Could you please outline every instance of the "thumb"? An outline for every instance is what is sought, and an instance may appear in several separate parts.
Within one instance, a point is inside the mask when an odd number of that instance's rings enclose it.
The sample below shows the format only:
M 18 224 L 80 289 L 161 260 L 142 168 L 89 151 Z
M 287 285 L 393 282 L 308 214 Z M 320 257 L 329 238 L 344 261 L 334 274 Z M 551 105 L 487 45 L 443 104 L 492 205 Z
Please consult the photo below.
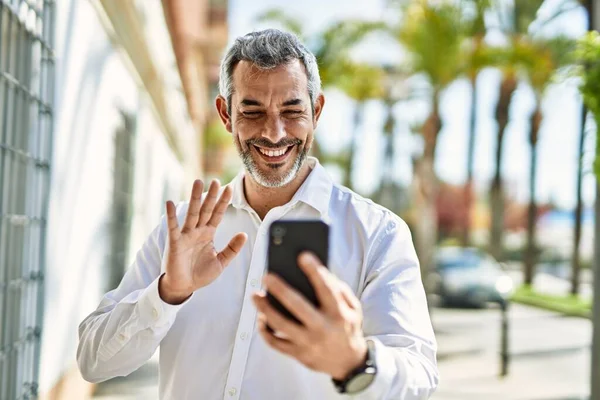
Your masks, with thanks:
M 244 233 L 239 233 L 234 236 L 226 247 L 222 251 L 217 254 L 217 257 L 221 263 L 224 267 L 228 265 L 237 255 L 240 251 L 245 243 L 247 239 L 247 235 Z

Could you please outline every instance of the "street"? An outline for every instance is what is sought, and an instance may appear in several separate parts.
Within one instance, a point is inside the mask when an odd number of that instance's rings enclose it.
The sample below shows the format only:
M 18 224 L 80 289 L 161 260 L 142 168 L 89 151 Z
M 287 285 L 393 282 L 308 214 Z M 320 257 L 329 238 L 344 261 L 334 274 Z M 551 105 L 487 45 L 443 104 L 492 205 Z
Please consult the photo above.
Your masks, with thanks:
M 432 400 L 584 400 L 589 392 L 591 323 L 584 319 L 563 317 L 555 313 L 515 304 L 510 308 L 510 350 L 512 358 L 508 377 L 502 379 L 498 377 L 500 368 L 499 348 L 500 338 L 500 311 L 496 309 L 477 310 L 447 309 L 432 309 L 432 316 L 439 346 L 438 360 L 441 378 L 441 383 Z M 119 378 L 99 385 L 95 399 L 111 400 L 157 399 L 157 356 L 127 378 Z

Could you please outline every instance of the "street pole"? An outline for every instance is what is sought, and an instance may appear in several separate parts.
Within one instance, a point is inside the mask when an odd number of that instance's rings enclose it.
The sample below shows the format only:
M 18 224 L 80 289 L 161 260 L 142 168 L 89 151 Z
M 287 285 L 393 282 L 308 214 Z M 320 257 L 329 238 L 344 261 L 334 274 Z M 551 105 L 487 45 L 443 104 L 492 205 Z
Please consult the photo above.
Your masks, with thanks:
M 509 302 L 507 301 L 501 304 L 501 348 L 500 355 L 501 361 L 500 376 L 505 378 L 508 374 L 508 369 L 510 360 L 509 343 L 509 313 L 508 315 Z

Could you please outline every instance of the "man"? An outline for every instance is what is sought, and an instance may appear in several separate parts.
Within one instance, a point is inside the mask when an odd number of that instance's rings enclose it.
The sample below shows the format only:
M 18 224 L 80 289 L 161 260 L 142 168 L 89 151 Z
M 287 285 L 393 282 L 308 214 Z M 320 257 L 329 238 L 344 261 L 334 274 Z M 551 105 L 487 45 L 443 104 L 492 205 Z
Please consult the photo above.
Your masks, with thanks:
M 430 322 L 417 259 L 407 225 L 394 214 L 333 183 L 316 159 L 307 157 L 324 103 L 316 60 L 294 35 L 271 29 L 239 37 L 227 53 L 221 66 L 220 93 L 215 103 L 221 118 L 234 140 L 246 169 L 224 189 L 214 180 L 203 197 L 203 182 L 194 182 L 189 203 L 166 203 L 166 215 L 148 238 L 118 288 L 106 294 L 98 309 L 81 323 L 79 333 L 78 364 L 85 379 L 96 382 L 131 373 L 148 360 L 160 345 L 160 398 L 165 399 L 322 400 L 344 398 L 346 392 L 356 399 L 427 399 L 437 386 L 436 344 Z M 313 284 L 321 305 L 317 309 L 279 278 L 265 273 L 268 226 L 280 219 L 322 219 L 330 224 L 330 258 L 327 270 L 310 254 L 301 255 L 298 262 Z M 289 321 L 270 306 L 263 290 L 268 290 L 303 323 Z

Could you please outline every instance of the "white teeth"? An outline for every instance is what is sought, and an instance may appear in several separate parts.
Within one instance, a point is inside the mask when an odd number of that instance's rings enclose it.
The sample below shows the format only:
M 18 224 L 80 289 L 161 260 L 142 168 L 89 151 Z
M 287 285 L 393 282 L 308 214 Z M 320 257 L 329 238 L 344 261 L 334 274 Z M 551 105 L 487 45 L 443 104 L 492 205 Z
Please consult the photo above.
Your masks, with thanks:
M 259 149 L 259 150 L 261 153 L 270 157 L 274 157 L 284 155 L 287 150 L 287 148 L 276 150 L 267 150 L 260 148 Z

